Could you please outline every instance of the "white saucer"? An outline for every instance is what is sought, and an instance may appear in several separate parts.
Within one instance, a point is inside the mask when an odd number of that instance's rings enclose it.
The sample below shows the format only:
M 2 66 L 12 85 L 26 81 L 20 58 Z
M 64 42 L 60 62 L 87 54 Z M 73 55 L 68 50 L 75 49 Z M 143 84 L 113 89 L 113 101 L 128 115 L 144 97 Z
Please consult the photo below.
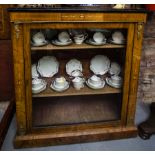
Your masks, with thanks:
M 52 44 L 56 45 L 57 46 L 65 46 L 69 45 L 73 43 L 71 39 L 69 41 L 65 42 L 60 42 L 57 38 L 56 40 L 52 40 Z
M 32 46 L 36 47 L 43 46 L 47 45 L 48 43 L 48 41 L 44 40 L 43 42 L 38 44 L 38 43 L 31 42 Z
M 61 92 L 67 90 L 69 87 L 69 82 L 66 82 L 64 87 L 59 87 L 55 86 L 55 82 L 51 82 L 53 83 L 50 85 L 50 88 L 58 92 Z
M 46 89 L 46 82 L 43 86 L 42 84 L 42 87 L 38 88 L 32 88 L 32 93 L 35 94 L 39 93 Z
M 85 41 L 87 42 L 85 43 L 89 43 L 88 44 L 97 46 L 101 45 L 105 45 L 106 44 L 106 40 L 102 41 L 104 42 L 98 43 L 93 40 L 94 39 L 90 39 Z
M 109 43 L 120 45 L 122 45 L 126 44 L 126 41 L 124 39 L 123 41 L 118 43 L 119 42 L 114 41 L 113 39 L 109 39 Z
M 103 81 L 102 80 L 101 85 L 96 85 L 96 86 L 92 84 L 89 82 L 90 80 L 89 78 L 86 82 L 86 83 L 88 86 L 89 87 L 93 89 L 100 89 L 104 87 L 105 85 L 105 81 Z
M 110 78 L 107 77 L 106 79 L 106 83 L 110 86 L 116 88 L 121 88 L 122 86 L 122 84 L 115 84 L 111 82 Z

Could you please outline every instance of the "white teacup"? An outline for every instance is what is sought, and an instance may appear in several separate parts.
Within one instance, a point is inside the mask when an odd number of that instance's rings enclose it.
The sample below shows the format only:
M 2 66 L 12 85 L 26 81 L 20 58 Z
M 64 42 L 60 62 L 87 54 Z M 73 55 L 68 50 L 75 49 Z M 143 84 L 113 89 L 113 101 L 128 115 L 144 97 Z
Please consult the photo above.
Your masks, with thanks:
M 113 41 L 117 43 L 121 43 L 125 41 L 125 39 L 122 32 L 118 31 L 115 31 L 112 35 L 112 37 Z
M 84 85 L 85 79 L 80 77 L 76 77 L 72 80 L 74 88 L 77 90 L 79 90 L 84 87 Z
M 34 34 L 32 38 L 33 42 L 37 44 L 40 44 L 44 42 L 45 41 L 45 37 L 43 33 L 41 32 L 37 32 L 39 33 Z
M 91 76 L 89 80 L 91 84 L 96 86 L 101 84 L 102 81 L 101 78 L 95 75 L 94 75 L 92 76 Z
M 74 42 L 77 44 L 82 44 L 87 37 L 87 34 L 78 34 L 74 36 Z
M 95 32 L 93 36 L 93 40 L 97 43 L 101 43 L 106 39 L 104 35 L 100 32 Z
M 121 85 L 122 83 L 122 78 L 121 77 L 117 75 L 113 75 L 112 77 L 111 75 L 110 81 L 111 79 L 111 83 L 118 85 Z
M 111 66 L 108 72 L 109 72 L 110 75 L 119 75 L 121 71 L 121 68 L 119 64 L 115 62 L 111 62 Z
M 64 77 L 58 77 L 60 78 L 56 78 L 54 82 L 55 86 L 59 88 L 63 88 L 65 86 L 66 80 Z
M 69 41 L 70 39 L 70 38 L 69 34 L 65 31 L 62 32 L 58 34 L 58 39 L 59 41 L 64 43 Z
M 35 77 L 32 81 L 32 88 L 33 88 L 35 89 L 40 88 L 45 85 L 44 80 L 36 78 Z
M 82 72 L 79 70 L 74 70 L 71 72 L 71 76 L 75 77 L 82 76 L 83 76 Z

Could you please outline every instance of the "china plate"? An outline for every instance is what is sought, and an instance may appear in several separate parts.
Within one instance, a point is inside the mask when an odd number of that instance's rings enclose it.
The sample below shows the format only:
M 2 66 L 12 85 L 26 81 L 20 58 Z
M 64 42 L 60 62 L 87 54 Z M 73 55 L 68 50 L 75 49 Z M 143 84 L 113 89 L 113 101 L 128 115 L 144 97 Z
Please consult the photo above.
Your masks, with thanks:
M 99 75 L 103 75 L 107 73 L 110 67 L 110 62 L 109 58 L 103 55 L 97 55 L 91 59 L 90 65 L 90 69 L 94 74 Z
M 112 75 L 119 75 L 121 71 L 121 68 L 119 64 L 115 62 L 112 62 L 110 66 L 110 68 L 108 72 Z
M 48 44 L 49 42 L 45 40 L 43 42 L 39 44 L 32 42 L 31 43 L 32 46 L 37 47 L 44 46 Z
M 38 62 L 38 64 L 37 69 L 41 76 L 44 77 L 51 77 L 57 73 L 59 68 L 59 63 L 55 57 L 53 56 L 45 56 L 41 58 Z
M 105 85 L 105 81 L 101 81 L 101 85 L 96 85 L 98 86 L 93 85 L 89 82 L 90 80 L 89 78 L 86 82 L 87 86 L 93 89 L 100 89 L 104 87 Z
M 126 41 L 124 39 L 123 41 L 119 43 L 113 40 L 114 39 L 109 39 L 109 41 L 108 42 L 113 44 L 122 45 L 126 44 Z
M 32 78 L 40 77 L 39 76 L 39 75 L 37 71 L 37 64 L 33 64 L 31 70 Z
M 56 39 L 57 40 L 52 40 L 52 44 L 56 45 L 57 46 L 65 46 L 69 45 L 73 43 L 71 39 L 69 41 L 65 42 L 60 42 L 60 41 Z
M 104 42 L 98 43 L 96 42 L 92 39 L 88 39 L 90 40 L 86 40 L 87 45 L 88 44 L 97 46 L 101 45 L 105 45 L 106 44 L 106 40 L 102 41 Z
M 110 86 L 116 88 L 121 88 L 122 86 L 122 84 L 115 84 L 111 82 L 110 78 L 106 78 L 106 83 Z
M 58 92 L 61 92 L 67 90 L 69 87 L 69 82 L 66 81 L 65 85 L 62 89 L 60 86 L 60 88 L 55 86 L 55 82 L 52 82 L 52 85 L 51 83 L 50 88 Z
M 79 70 L 82 74 L 82 65 L 80 61 L 76 59 L 71 59 L 68 63 L 67 61 L 66 67 L 66 71 L 68 75 L 72 76 L 72 72 L 75 70 Z

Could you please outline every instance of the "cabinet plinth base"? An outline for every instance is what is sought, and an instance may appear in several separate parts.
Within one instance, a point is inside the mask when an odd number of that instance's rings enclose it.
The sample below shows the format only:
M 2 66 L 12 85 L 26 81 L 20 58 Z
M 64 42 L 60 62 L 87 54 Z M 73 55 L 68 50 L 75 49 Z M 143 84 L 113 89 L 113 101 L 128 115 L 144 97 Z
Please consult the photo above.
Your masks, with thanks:
M 135 127 L 115 127 L 111 128 L 106 128 L 90 129 L 86 129 L 82 131 L 75 131 L 69 132 L 65 131 L 60 133 L 48 133 L 30 134 L 20 136 L 16 135 L 14 142 L 14 146 L 15 148 L 32 147 L 37 147 L 54 145 L 69 144 L 76 143 L 89 142 L 106 140 L 110 140 L 126 138 L 135 137 L 137 136 L 137 128 Z

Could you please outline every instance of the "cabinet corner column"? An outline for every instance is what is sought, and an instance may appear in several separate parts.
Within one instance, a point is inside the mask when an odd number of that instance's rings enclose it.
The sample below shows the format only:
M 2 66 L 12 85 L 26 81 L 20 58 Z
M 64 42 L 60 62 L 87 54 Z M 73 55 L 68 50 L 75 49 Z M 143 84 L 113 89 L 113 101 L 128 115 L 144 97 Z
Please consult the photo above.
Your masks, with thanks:
M 11 24 L 12 34 L 12 38 L 13 52 L 14 70 L 14 84 L 15 88 L 16 106 L 16 111 L 17 129 L 17 133 L 18 135 L 22 135 L 26 133 L 26 118 L 25 101 L 25 91 L 24 74 L 24 62 L 23 45 L 23 25 L 19 23 L 13 23 Z
M 127 126 L 132 126 L 134 125 L 135 117 L 136 104 L 137 98 L 138 81 L 139 77 L 140 63 L 141 55 L 142 43 L 143 37 L 144 23 L 140 23 L 142 22 L 135 24 L 134 42 L 133 49 L 132 63 L 131 72 L 130 85 L 129 100 L 128 107 L 127 122 Z

